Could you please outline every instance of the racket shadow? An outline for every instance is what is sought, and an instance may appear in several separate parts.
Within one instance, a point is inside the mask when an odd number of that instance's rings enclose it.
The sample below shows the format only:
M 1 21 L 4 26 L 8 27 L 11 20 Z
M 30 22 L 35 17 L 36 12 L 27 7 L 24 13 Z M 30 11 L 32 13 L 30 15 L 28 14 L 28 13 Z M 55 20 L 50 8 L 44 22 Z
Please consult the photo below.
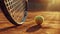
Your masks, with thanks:
M 4 28 L 0 29 L 0 33 L 2 31 L 10 30 L 8 29 L 16 28 L 22 25 L 16 25 L 18 26 L 13 26 Z

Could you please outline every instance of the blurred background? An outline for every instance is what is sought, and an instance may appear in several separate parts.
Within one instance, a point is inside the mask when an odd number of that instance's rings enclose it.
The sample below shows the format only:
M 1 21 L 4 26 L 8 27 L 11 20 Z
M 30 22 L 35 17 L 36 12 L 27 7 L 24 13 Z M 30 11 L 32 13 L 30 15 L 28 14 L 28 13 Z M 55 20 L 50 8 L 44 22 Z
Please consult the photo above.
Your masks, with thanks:
M 60 0 L 28 0 L 28 10 L 39 10 L 46 11 L 44 10 L 55 11 L 60 11 Z

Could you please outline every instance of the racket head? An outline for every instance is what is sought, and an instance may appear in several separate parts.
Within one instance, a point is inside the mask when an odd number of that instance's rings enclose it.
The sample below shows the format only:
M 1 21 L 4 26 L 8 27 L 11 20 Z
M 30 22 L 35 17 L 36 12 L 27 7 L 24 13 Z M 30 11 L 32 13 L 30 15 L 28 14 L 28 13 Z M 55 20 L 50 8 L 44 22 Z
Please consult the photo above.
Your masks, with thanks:
M 16 25 L 21 24 L 23 24 L 26 18 L 27 14 L 27 10 L 26 6 L 27 8 L 26 1 L 24 0 L 1 0 L 0 2 L 1 2 L 0 6 L 1 4 L 1 8 L 4 14 L 11 23 Z

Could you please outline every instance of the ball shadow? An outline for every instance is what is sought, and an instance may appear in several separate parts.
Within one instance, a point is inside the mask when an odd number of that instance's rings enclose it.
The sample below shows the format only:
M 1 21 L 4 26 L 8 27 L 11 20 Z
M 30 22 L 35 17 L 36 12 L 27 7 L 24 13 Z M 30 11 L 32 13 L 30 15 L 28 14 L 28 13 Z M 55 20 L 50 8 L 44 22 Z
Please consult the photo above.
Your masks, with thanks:
M 33 26 L 26 30 L 26 32 L 33 32 L 39 30 L 41 27 L 41 25 L 37 25 Z

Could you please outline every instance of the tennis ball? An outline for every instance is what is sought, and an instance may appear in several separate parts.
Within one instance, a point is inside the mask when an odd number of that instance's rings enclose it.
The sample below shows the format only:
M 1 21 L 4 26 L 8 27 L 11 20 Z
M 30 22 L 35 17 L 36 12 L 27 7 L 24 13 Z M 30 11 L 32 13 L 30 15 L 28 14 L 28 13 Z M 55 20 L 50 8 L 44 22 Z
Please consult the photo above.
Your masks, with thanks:
M 35 22 L 39 25 L 41 25 L 42 24 L 44 20 L 43 16 L 36 16 L 35 18 Z

